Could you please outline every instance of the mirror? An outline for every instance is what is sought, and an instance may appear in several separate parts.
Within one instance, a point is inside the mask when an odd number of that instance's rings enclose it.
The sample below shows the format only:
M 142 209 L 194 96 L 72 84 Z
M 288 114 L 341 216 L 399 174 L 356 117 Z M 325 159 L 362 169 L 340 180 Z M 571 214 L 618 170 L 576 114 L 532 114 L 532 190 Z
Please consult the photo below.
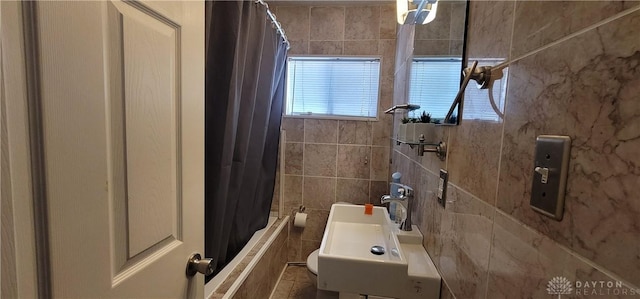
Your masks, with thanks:
M 465 63 L 464 52 L 465 31 L 467 19 L 467 1 L 439 0 L 437 12 L 434 20 L 424 25 L 400 25 L 398 40 L 397 59 L 402 60 L 396 66 L 396 79 L 403 83 L 406 90 L 404 99 L 409 103 L 420 105 L 421 108 L 408 113 L 408 117 L 417 118 L 421 116 L 423 111 L 431 115 L 432 122 L 442 122 L 447 114 L 460 88 L 462 80 L 462 70 Z M 458 106 L 454 112 L 448 124 L 458 124 Z

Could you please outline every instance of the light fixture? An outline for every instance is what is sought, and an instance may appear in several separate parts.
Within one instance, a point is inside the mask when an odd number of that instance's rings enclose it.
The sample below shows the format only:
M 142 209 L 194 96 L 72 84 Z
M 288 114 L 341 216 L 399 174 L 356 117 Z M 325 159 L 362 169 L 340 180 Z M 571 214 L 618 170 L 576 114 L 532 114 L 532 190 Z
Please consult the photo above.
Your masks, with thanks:
M 437 0 L 397 0 L 397 22 L 400 24 L 426 24 L 434 20 L 436 16 L 437 8 Z

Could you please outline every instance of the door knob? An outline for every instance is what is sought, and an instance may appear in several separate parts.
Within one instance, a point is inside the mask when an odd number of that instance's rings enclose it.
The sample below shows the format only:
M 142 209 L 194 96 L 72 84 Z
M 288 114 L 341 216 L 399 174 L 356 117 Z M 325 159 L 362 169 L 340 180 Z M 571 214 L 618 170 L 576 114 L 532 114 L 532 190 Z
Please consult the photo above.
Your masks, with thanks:
M 200 273 L 206 276 L 212 274 L 214 270 L 213 260 L 208 258 L 202 259 L 200 254 L 195 253 L 190 256 L 187 264 L 186 275 L 190 277 L 195 275 L 196 273 Z

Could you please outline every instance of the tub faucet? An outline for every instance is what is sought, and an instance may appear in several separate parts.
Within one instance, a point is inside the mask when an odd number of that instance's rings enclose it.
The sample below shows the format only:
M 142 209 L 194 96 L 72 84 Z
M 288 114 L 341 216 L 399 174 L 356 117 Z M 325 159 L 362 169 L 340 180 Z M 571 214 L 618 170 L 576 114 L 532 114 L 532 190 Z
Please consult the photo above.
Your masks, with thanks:
M 381 199 L 381 203 L 386 203 L 394 201 L 401 204 L 406 211 L 407 215 L 406 219 L 400 224 L 400 229 L 404 231 L 411 231 L 412 229 L 411 213 L 412 213 L 414 197 L 414 192 L 412 188 L 406 185 L 391 182 L 390 185 L 394 185 L 399 187 L 398 192 L 400 195 L 396 197 L 391 195 L 383 195 Z

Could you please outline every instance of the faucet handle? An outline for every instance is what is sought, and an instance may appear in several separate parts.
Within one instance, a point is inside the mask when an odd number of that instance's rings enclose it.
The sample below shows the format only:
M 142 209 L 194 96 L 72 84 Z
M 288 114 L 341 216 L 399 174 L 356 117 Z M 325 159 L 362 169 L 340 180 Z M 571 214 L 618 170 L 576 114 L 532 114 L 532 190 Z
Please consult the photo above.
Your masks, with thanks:
M 392 185 L 399 186 L 398 191 L 401 195 L 408 196 L 412 196 L 413 194 L 413 189 L 409 186 L 403 184 L 392 182 L 389 184 Z

